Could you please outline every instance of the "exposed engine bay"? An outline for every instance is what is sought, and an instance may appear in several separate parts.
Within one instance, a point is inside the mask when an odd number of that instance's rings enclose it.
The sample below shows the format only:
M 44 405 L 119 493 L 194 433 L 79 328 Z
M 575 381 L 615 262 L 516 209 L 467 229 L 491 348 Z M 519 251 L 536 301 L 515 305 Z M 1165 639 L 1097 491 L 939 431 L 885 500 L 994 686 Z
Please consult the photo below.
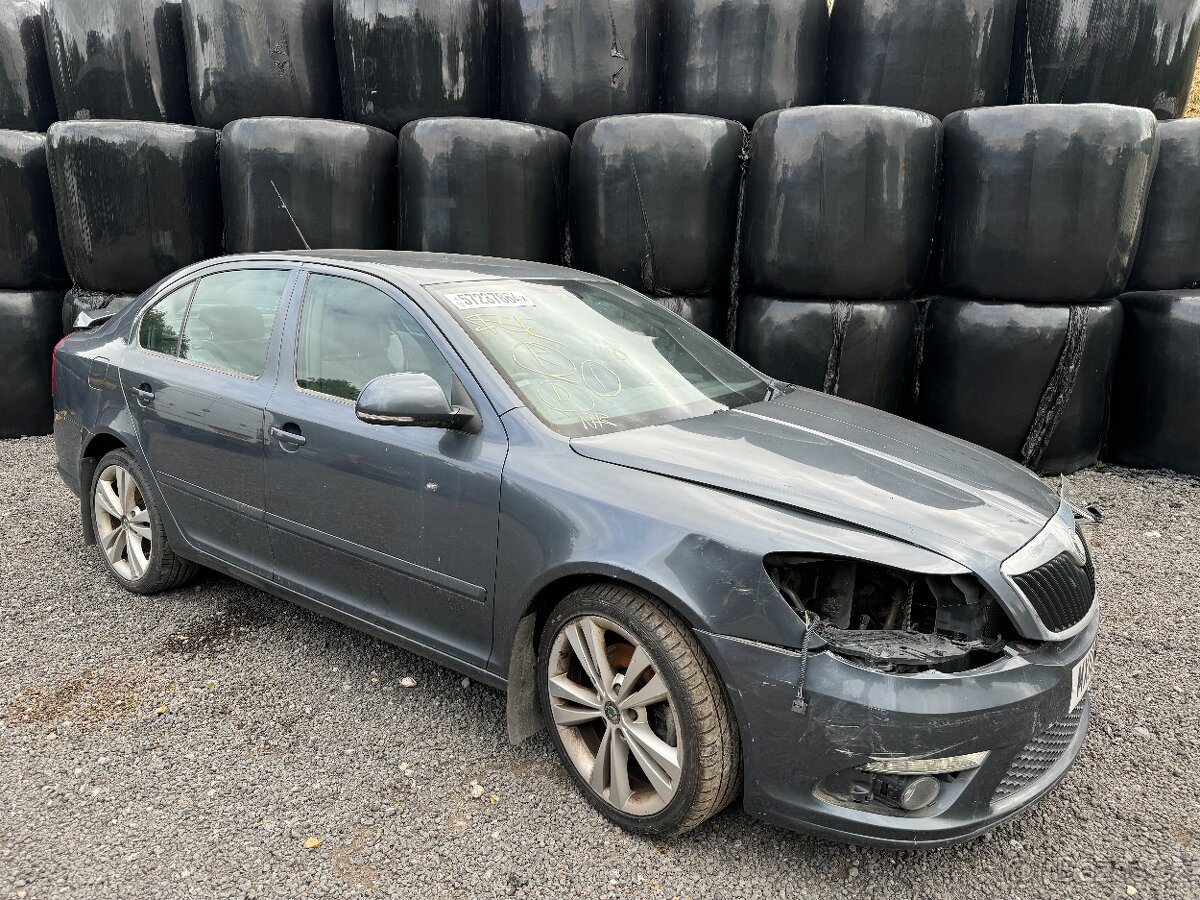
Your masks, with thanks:
M 932 669 L 949 672 L 976 668 L 1002 655 L 1005 645 L 1015 636 L 1006 613 L 976 577 L 961 575 L 926 575 L 898 570 L 869 562 L 816 556 L 779 554 L 766 558 L 767 570 L 775 586 L 807 624 L 810 636 L 809 651 L 826 650 L 875 668 L 900 674 Z

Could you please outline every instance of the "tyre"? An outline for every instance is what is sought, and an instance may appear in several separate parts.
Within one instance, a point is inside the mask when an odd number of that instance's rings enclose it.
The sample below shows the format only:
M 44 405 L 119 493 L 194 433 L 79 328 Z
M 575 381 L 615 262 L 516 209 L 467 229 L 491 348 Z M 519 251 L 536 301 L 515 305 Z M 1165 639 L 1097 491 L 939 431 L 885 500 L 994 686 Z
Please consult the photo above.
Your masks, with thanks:
M 148 480 L 133 456 L 124 450 L 115 450 L 103 457 L 97 467 L 90 486 L 93 500 L 91 513 L 98 545 L 108 570 L 123 587 L 136 593 L 148 595 L 182 586 L 195 577 L 199 566 L 177 556 L 170 548 L 155 501 L 146 486 Z
M 675 615 L 647 595 L 618 585 L 596 584 L 574 591 L 557 606 L 544 626 L 539 648 L 538 679 L 541 704 L 562 762 L 584 796 L 601 814 L 629 831 L 645 835 L 676 836 L 695 828 L 729 804 L 741 788 L 740 746 L 734 717 L 719 677 L 690 630 Z

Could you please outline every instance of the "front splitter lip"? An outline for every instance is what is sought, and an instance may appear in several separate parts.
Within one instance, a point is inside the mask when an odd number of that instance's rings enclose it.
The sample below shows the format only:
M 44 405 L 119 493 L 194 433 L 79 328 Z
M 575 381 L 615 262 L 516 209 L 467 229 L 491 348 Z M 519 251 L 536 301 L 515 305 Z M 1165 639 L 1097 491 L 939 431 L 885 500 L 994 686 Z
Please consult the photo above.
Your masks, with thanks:
M 993 805 L 996 789 L 1028 741 L 1068 715 L 1072 668 L 1093 644 L 1096 626 L 1094 621 L 1085 632 L 1071 640 L 971 672 L 950 675 L 896 676 L 856 666 L 828 653 L 808 655 L 801 713 L 793 711 L 802 666 L 799 652 L 697 632 L 723 676 L 738 717 L 745 769 L 744 807 L 749 814 L 800 832 L 869 846 L 934 848 L 969 841 L 1012 819 L 1055 788 L 1070 769 L 1084 744 L 1090 713 L 1086 707 L 1069 745 L 1047 770 L 1018 793 Z M 827 776 L 852 769 L 879 755 L 908 755 L 934 758 L 988 749 L 989 758 L 962 790 L 934 813 L 909 816 L 881 814 L 855 804 L 836 803 L 820 797 L 815 789 Z

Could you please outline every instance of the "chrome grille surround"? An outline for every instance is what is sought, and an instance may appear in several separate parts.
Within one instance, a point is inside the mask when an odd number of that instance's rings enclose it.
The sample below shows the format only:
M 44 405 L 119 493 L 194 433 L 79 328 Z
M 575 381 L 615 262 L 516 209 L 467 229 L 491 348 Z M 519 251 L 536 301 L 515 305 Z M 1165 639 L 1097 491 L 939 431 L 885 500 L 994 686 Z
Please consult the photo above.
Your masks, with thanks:
M 1076 523 L 1070 505 L 1064 501 L 1059 510 L 1039 534 L 1002 564 L 1001 571 L 1008 582 L 1024 599 L 1041 624 L 1045 639 L 1062 640 L 1074 636 L 1086 627 L 1096 606 L 1094 571 L 1090 552 Z

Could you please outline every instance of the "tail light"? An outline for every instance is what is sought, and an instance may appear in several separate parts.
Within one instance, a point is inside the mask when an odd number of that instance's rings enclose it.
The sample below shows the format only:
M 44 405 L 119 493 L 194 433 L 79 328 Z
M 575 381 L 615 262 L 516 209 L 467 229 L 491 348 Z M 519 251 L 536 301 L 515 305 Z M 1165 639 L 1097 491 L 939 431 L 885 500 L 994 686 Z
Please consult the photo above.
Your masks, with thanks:
M 51 362 L 51 377 L 50 381 L 51 395 L 53 397 L 55 393 L 55 384 L 56 372 L 57 354 L 59 349 L 62 345 L 74 332 L 65 336 L 57 342 L 52 351 Z

